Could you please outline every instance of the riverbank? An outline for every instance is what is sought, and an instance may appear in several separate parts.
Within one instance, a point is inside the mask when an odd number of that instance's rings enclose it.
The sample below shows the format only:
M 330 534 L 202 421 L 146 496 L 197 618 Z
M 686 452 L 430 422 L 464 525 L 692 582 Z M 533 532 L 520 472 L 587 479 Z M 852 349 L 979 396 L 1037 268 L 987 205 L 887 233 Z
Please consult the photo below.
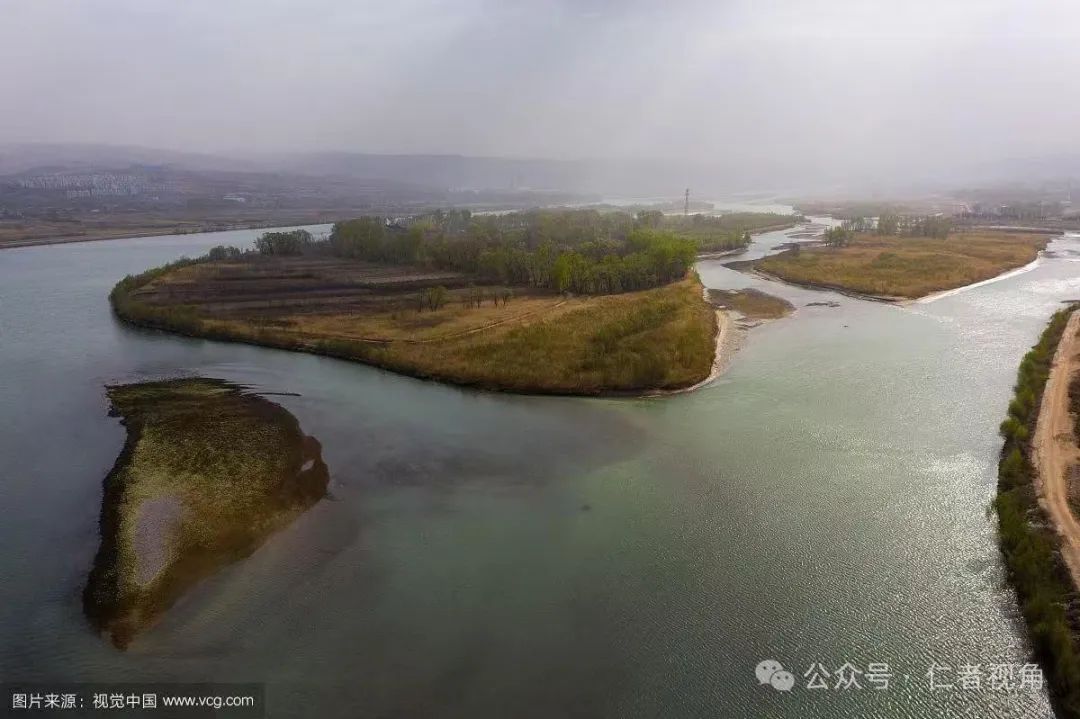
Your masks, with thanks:
M 1043 395 L 1032 445 L 1034 465 L 1037 471 L 1037 488 L 1042 506 L 1062 540 L 1061 553 L 1076 586 L 1080 589 L 1080 524 L 1072 508 L 1070 499 L 1076 492 L 1073 468 L 1080 464 L 1080 450 L 1074 430 L 1074 420 L 1071 413 L 1070 388 L 1073 382 L 1080 374 L 1080 337 L 1080 312 L 1072 312 L 1060 339 Z
M 861 298 L 890 302 L 901 302 L 986 281 L 1031 263 L 1049 242 L 1046 236 L 997 232 L 955 233 L 945 240 L 922 237 L 858 235 L 848 245 L 840 247 L 794 247 L 749 263 L 729 263 L 730 267 L 805 287 L 848 293 Z
M 190 587 L 227 564 L 250 555 L 273 533 L 284 527 L 325 495 L 329 476 L 317 441 L 303 434 L 296 419 L 280 406 L 223 381 L 196 378 L 108 387 L 111 413 L 120 417 L 128 433 L 122 452 L 104 482 L 100 524 L 100 546 L 83 595 L 84 609 L 90 622 L 119 648 L 125 648 L 136 635 L 153 625 Z
M 715 251 L 705 251 L 697 253 L 697 260 L 718 259 L 738 255 L 747 251 L 749 245 L 744 246 L 731 249 Z M 772 232 L 781 231 L 796 227 L 801 223 L 794 221 L 763 227 L 749 231 L 751 237 Z
M 855 299 L 894 304 L 910 301 L 907 297 L 863 293 L 849 289 L 841 285 L 824 282 L 801 282 L 789 280 L 754 267 L 751 261 L 742 266 L 736 266 L 736 263 L 729 263 L 725 266 L 741 271 L 758 278 L 794 287 L 832 292 Z
M 1016 592 L 1035 655 L 1043 666 L 1058 715 L 1070 719 L 1080 716 L 1080 652 L 1077 645 L 1080 629 L 1076 615 L 1070 610 L 1079 600 L 1076 568 L 1080 566 L 1075 540 L 1080 537 L 1080 531 L 1069 507 L 1066 468 L 1073 436 L 1068 397 L 1070 371 L 1076 361 L 1078 314 L 1075 306 L 1057 312 L 1021 364 L 1008 417 L 1000 427 L 1005 441 L 1000 455 L 998 489 L 994 505 L 998 517 L 1000 546 L 1011 583 Z
M 16 232 L 0 227 L 0 250 L 37 246 L 181 235 L 193 235 L 241 230 L 328 224 L 338 219 L 340 214 L 312 214 L 258 219 L 249 221 L 179 220 L 165 220 L 158 222 L 136 223 L 112 227 L 93 227 L 76 234 L 58 224 L 33 229 L 29 232 Z
M 518 287 L 475 287 L 461 274 L 328 258 L 254 258 L 238 261 L 187 261 L 120 281 L 109 297 L 116 315 L 131 324 L 198 337 L 250 343 L 353 360 L 415 377 L 487 390 L 534 394 L 590 395 L 643 393 L 692 387 L 708 377 L 714 364 L 718 324 L 712 307 L 702 300 L 703 288 L 696 275 L 653 289 L 609 295 L 572 296 Z
M 722 309 L 715 309 L 717 328 L 713 359 L 709 374 L 702 380 L 687 387 L 670 390 L 660 390 L 636 394 L 646 397 L 660 397 L 688 393 L 701 389 L 720 377 L 727 369 L 740 345 L 745 333 L 736 326 L 734 318 L 731 313 Z M 709 290 L 705 289 L 704 293 L 707 300 Z

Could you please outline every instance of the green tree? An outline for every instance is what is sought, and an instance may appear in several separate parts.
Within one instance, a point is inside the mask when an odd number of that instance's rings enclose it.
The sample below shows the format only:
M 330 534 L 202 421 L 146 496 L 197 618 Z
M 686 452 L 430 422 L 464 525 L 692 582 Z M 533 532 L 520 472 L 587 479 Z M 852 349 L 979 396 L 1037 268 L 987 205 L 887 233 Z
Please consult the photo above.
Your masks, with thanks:
M 219 245 L 210 249 L 206 257 L 212 261 L 236 260 L 241 258 L 242 254 L 238 248 L 231 246 L 225 246 Z
M 356 219 L 336 223 L 331 233 L 330 244 L 334 254 L 340 256 L 375 261 L 389 260 L 384 251 L 384 239 L 386 235 L 385 219 L 378 217 L 361 217 Z
M 428 292 L 428 302 L 432 311 L 436 311 L 442 307 L 446 302 L 448 295 L 447 289 L 444 286 L 440 285 L 430 289 Z
M 641 210 L 636 214 L 637 224 L 641 227 L 652 229 L 659 228 L 664 219 L 664 213 L 658 210 Z
M 876 231 L 880 235 L 895 235 L 899 231 L 900 225 L 900 218 L 897 214 L 886 211 L 881 213 L 878 219 Z
M 831 247 L 842 247 L 846 246 L 850 243 L 852 236 L 851 231 L 842 226 L 828 228 L 824 234 L 824 244 Z
M 305 249 L 311 245 L 312 238 L 309 232 L 305 230 L 300 229 L 286 232 L 266 232 L 255 241 L 256 250 L 261 254 L 278 256 L 283 255 L 298 255 L 303 253 Z

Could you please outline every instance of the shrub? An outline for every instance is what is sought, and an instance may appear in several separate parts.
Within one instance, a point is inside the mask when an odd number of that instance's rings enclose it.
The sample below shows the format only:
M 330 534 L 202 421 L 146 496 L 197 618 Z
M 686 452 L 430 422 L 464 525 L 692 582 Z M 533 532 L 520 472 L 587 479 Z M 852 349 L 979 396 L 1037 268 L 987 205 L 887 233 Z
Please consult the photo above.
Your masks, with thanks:
M 998 493 L 994 504 L 999 522 L 999 542 L 1011 582 L 1016 591 L 1036 656 L 1044 666 L 1052 696 L 1061 716 L 1080 717 L 1080 659 L 1075 642 L 1075 634 L 1064 607 L 1077 600 L 1077 593 L 1058 550 L 1058 537 L 1047 525 L 1033 486 L 1034 470 L 1031 461 L 1030 435 L 1038 418 L 1036 413 L 1049 373 L 1049 369 L 1069 316 L 1077 305 L 1055 314 L 1037 343 L 1025 356 L 1018 371 L 1015 395 L 1009 406 L 1009 416 L 1000 427 L 1005 440 L 999 464 Z
M 306 230 L 299 229 L 286 232 L 267 232 L 256 240 L 255 245 L 258 252 L 264 255 L 301 255 L 311 244 L 313 236 Z

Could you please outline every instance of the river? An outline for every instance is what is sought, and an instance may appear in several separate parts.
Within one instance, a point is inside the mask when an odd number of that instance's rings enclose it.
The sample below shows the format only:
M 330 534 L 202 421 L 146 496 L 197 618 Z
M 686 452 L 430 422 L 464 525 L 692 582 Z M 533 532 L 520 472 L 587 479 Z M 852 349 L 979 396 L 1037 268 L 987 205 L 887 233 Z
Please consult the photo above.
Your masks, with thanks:
M 751 330 L 724 377 L 698 392 L 657 399 L 582 399 L 504 396 L 441 386 L 337 360 L 136 330 L 113 320 L 105 296 L 120 277 L 217 244 L 249 245 L 257 230 L 0 250 L 0 508 L 0 678 L 7 681 L 265 681 L 269 716 L 626 717 L 1045 717 L 1050 713 L 1045 692 L 928 688 L 930 665 L 1023 664 L 1028 653 L 1013 594 L 1006 588 L 988 507 L 994 490 L 998 435 L 1018 362 L 1060 301 L 1080 297 L 1080 238 L 1056 240 L 1053 254 L 1025 273 L 922 304 L 890 306 L 753 279 L 707 260 L 698 267 L 707 286 L 763 288 L 795 302 L 795 315 Z M 332 495 L 250 557 L 200 585 L 124 654 L 95 635 L 82 618 L 80 593 L 97 546 L 101 483 L 121 448 L 125 430 L 106 413 L 105 384 L 188 374 L 222 377 L 275 395 L 323 445 Z M 890 688 L 808 690 L 805 672 L 818 662 L 828 670 L 887 662 Z M 757 684 L 753 667 L 766 657 L 781 662 L 797 679 L 790 693 Z M 782 232 L 755 238 L 759 253 L 787 239 Z

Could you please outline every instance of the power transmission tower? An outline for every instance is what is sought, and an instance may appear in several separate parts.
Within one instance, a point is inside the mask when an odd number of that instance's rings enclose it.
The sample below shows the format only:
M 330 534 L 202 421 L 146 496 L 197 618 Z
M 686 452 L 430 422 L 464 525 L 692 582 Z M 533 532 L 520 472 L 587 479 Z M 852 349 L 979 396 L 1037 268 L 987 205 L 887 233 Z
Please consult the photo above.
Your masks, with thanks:
M 688 187 L 685 191 L 684 214 L 684 216 L 688 216 L 689 212 L 689 206 L 690 190 Z

